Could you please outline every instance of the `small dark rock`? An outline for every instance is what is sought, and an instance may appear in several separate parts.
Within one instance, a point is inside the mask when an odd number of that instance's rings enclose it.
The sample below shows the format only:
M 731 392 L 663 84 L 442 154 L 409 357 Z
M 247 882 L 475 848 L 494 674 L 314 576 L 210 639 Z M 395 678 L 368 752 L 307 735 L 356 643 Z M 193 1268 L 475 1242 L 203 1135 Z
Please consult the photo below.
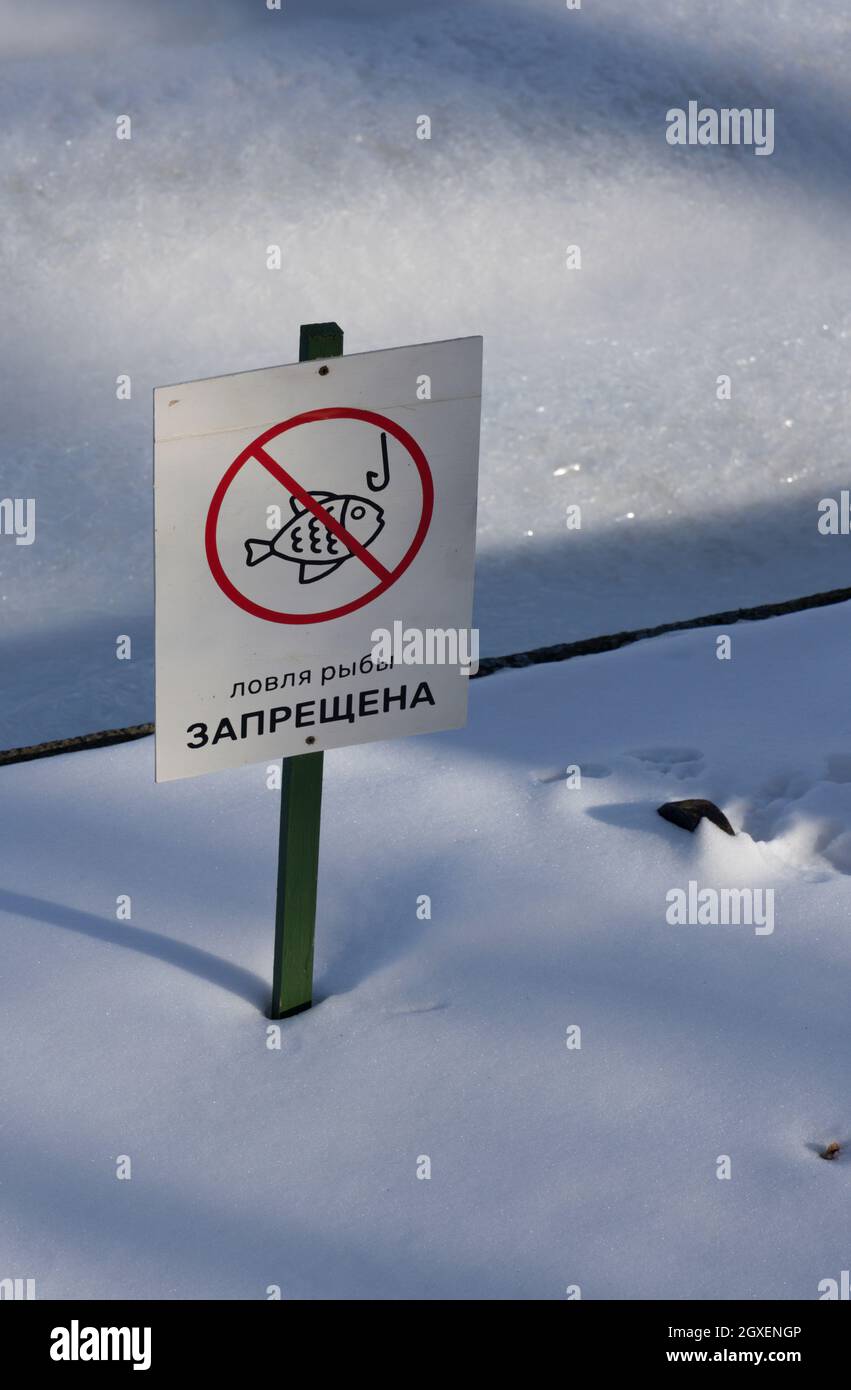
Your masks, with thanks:
M 838 1142 L 834 1141 L 827 1145 L 824 1151 L 820 1152 L 820 1157 L 827 1160 L 835 1160 L 841 1152 L 841 1146 Z
M 658 814 L 668 821 L 692 833 L 704 816 L 728 835 L 734 836 L 735 832 L 723 812 L 713 802 L 703 799 L 687 799 L 665 803 L 657 809 Z

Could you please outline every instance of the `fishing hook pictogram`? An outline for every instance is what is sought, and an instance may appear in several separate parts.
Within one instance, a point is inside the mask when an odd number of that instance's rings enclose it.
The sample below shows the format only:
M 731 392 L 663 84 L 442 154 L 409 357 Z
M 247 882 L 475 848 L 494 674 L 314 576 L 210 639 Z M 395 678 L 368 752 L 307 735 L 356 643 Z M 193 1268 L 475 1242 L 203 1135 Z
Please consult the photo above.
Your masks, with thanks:
M 376 492 L 380 491 L 387 487 L 389 480 L 389 463 L 387 445 L 387 437 L 386 432 L 382 432 L 380 437 L 381 441 L 382 459 L 383 466 L 382 475 L 382 480 L 379 482 L 374 482 L 379 476 L 376 471 L 368 471 L 366 475 L 366 480 L 367 486 L 371 491 Z

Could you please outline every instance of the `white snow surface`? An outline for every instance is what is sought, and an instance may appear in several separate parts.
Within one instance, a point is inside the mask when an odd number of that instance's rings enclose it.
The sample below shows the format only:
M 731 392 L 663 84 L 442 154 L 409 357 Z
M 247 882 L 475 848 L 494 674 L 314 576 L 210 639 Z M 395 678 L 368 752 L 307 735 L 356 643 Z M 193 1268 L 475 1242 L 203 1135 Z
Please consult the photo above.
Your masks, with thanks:
M 283 12 L 223 1 L 46 0 L 31 6 L 0 0 L 4 314 L 2 495 L 37 499 L 37 540 L 27 547 L 0 537 L 0 746 L 8 747 L 151 718 L 151 387 L 295 359 L 299 323 L 337 318 L 350 352 L 482 332 L 486 348 L 477 594 L 483 654 L 497 654 L 847 585 L 847 539 L 818 535 L 817 502 L 847 484 L 849 121 L 849 20 L 845 1 L 734 0 L 588 0 L 575 12 L 557 0 L 358 0 L 285 0 Z M 745 149 L 672 148 L 665 142 L 666 111 L 694 99 L 706 105 L 774 107 L 777 149 L 769 159 Z M 115 638 L 134 638 L 134 661 L 115 661 Z M 582 532 L 565 529 L 568 504 L 582 505 Z M 132 141 L 115 140 L 116 117 L 132 116 Z M 582 271 L 565 269 L 567 245 L 581 245 Z M 116 376 L 131 374 L 132 400 L 116 400 Z M 266 270 L 267 245 L 282 246 L 283 269 Z M 732 376 L 732 401 L 716 400 L 716 377 Z M 414 138 L 419 114 L 432 117 L 432 141 Z
M 262 1298 L 277 1284 L 284 1298 L 562 1298 L 572 1284 L 587 1298 L 817 1299 L 819 1282 L 848 1267 L 849 1157 L 823 1163 L 818 1148 L 850 1139 L 848 994 L 851 819 L 848 605 L 733 628 L 731 661 L 718 661 L 713 629 L 673 635 L 607 654 L 475 680 L 468 730 L 343 751 L 326 757 L 314 1009 L 282 1024 L 280 1051 L 266 1048 L 278 794 L 267 789 L 265 766 L 154 787 L 151 740 L 1 769 L 3 799 L 0 1209 L 4 1271 L 36 1280 L 38 1298 Z M 750 926 L 668 926 L 665 894 L 693 880 L 701 886 L 773 888 L 775 932 L 759 937 Z M 705 821 L 693 836 L 661 820 L 658 804 L 690 795 L 715 799 L 740 833 L 733 840 Z M 116 921 L 116 898 L 131 895 L 132 921 Z M 132 1180 L 115 1179 L 119 1155 L 131 1158 Z M 417 897 L 431 896 L 431 920 L 417 919 Z M 581 1027 L 581 1050 L 566 1048 L 566 1029 Z M 731 1180 L 715 1176 L 720 1156 L 731 1159 Z M 580 789 L 564 777 L 569 765 L 583 768 Z M 431 1159 L 431 1180 L 415 1176 L 422 1155 Z

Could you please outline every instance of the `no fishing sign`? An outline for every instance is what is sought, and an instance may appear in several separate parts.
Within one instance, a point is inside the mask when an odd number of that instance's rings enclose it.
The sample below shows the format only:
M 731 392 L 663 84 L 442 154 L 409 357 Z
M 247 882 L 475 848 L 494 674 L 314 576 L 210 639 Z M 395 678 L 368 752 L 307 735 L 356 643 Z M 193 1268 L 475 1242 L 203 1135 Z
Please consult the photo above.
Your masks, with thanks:
M 348 356 L 334 356 L 155 390 L 156 776 L 160 782 L 263 760 L 464 725 L 469 677 L 460 664 L 409 665 L 376 652 L 375 632 L 469 632 L 472 606 L 483 340 L 475 337 Z

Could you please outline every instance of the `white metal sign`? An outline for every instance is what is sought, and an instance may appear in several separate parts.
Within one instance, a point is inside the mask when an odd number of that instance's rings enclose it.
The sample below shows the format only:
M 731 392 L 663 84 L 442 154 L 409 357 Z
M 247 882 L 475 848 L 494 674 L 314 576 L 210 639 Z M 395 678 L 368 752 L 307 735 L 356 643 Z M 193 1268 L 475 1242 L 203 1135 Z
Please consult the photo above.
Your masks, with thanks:
M 466 719 L 468 677 L 451 634 L 469 634 L 472 605 L 483 340 L 477 337 L 293 364 L 155 390 L 156 774 L 158 782 L 277 757 L 462 726 Z M 373 634 L 394 634 L 391 645 Z

